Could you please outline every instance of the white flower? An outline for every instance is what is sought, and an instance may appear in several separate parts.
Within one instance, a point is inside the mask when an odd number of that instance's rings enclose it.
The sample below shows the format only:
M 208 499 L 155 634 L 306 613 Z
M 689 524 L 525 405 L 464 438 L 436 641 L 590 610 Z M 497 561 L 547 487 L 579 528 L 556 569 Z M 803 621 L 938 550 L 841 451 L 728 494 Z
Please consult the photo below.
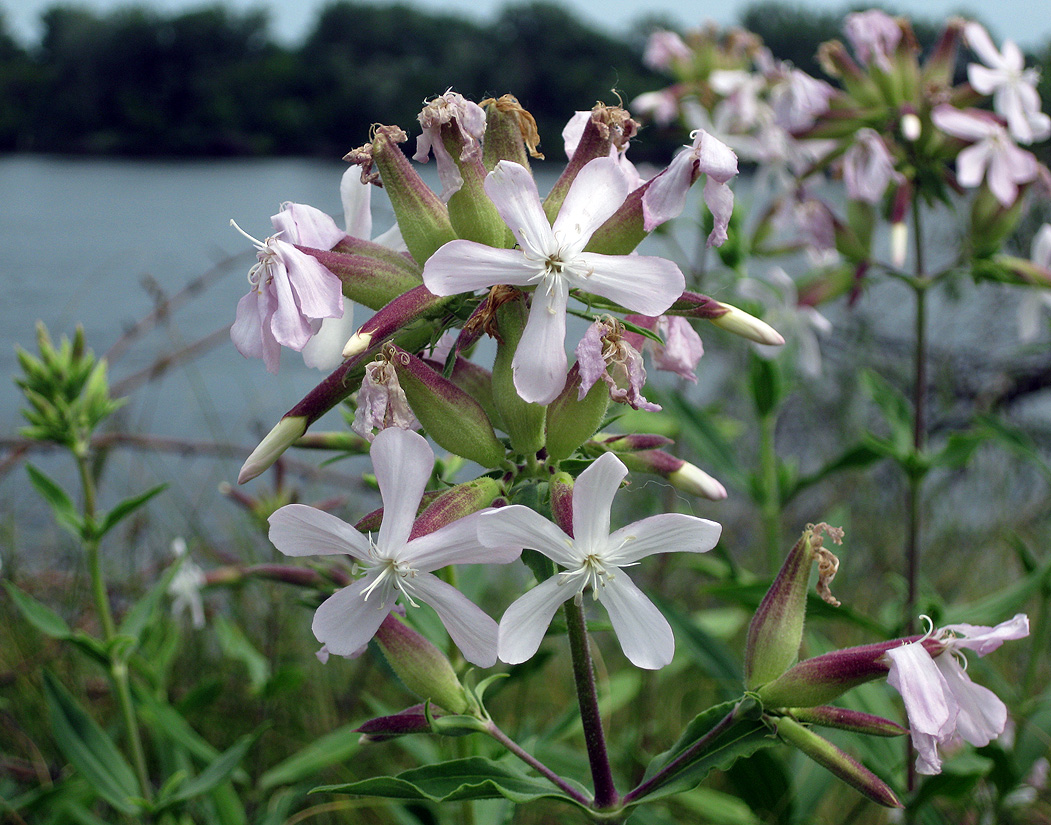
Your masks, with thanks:
M 1023 614 L 1018 615 L 994 627 L 959 624 L 947 626 L 925 638 L 933 638 L 942 648 L 932 656 L 921 640 L 888 650 L 886 654 L 890 668 L 887 681 L 902 695 L 909 721 L 913 743 L 917 751 L 916 770 L 922 774 L 938 774 L 941 769 L 941 758 L 938 749 L 958 736 L 975 746 L 984 746 L 1003 732 L 1007 718 L 1006 706 L 992 691 L 973 683 L 960 663 L 962 649 L 970 649 L 981 657 L 996 649 L 1006 640 L 1023 638 L 1029 634 L 1028 618 Z
M 192 626 L 196 629 L 204 628 L 205 616 L 201 590 L 206 582 L 204 571 L 192 560 L 185 557 L 187 550 L 185 541 L 180 537 L 172 541 L 172 551 L 180 565 L 169 583 L 167 591 L 172 600 L 171 611 L 173 617 L 177 617 L 185 611 L 190 614 Z
M 844 32 L 851 43 L 860 61 L 867 65 L 873 62 L 886 73 L 891 71 L 890 57 L 897 47 L 902 37 L 902 31 L 900 25 L 884 11 L 877 9 L 848 14 L 844 26 Z
M 372 444 L 371 455 L 385 510 L 377 537 L 365 536 L 335 516 L 302 504 L 284 505 L 270 517 L 270 539 L 281 552 L 293 556 L 347 554 L 366 572 L 361 578 L 331 596 L 317 610 L 311 628 L 326 652 L 348 657 L 368 642 L 401 596 L 412 607 L 420 600 L 432 606 L 466 659 L 484 668 L 496 663 L 497 624 L 457 590 L 429 572 L 451 564 L 510 562 L 519 555 L 505 546 L 483 546 L 477 539 L 477 514 L 453 522 L 429 534 L 410 538 L 415 516 L 434 463 L 433 453 L 423 436 L 394 427 L 380 432 Z
M 533 548 L 556 562 L 564 570 L 543 582 L 515 601 L 505 612 L 499 627 L 499 659 L 512 664 L 526 661 L 536 652 L 557 607 L 569 599 L 579 596 L 590 586 L 593 596 L 605 606 L 624 652 L 633 665 L 656 670 L 671 662 L 675 643 L 671 627 L 650 600 L 638 589 L 624 570 L 647 556 L 663 552 L 705 552 L 717 544 L 722 526 L 707 520 L 680 514 L 656 515 L 610 533 L 610 508 L 615 494 L 628 469 L 613 453 L 605 453 L 577 478 L 573 492 L 573 538 L 530 508 L 515 505 L 491 511 L 480 518 L 479 537 L 483 542 Z
M 486 178 L 485 190 L 517 240 L 518 249 L 498 249 L 462 239 L 446 243 L 427 260 L 422 275 L 425 286 L 436 295 L 452 295 L 502 284 L 535 288 L 528 319 L 512 363 L 515 389 L 524 400 L 548 405 L 564 389 L 567 367 L 565 348 L 566 311 L 570 289 L 574 288 L 610 299 L 631 310 L 648 315 L 660 315 L 683 293 L 685 278 L 674 263 L 657 257 L 603 255 L 583 251 L 594 232 L 617 210 L 627 195 L 628 185 L 615 160 L 607 157 L 589 161 L 576 176 L 553 225 L 546 219 L 533 176 L 523 165 L 502 160 Z
M 902 182 L 905 178 L 894 168 L 894 160 L 882 138 L 876 131 L 868 128 L 862 128 L 855 133 L 855 140 L 843 158 L 843 177 L 850 198 L 873 204 L 878 204 L 891 181 Z

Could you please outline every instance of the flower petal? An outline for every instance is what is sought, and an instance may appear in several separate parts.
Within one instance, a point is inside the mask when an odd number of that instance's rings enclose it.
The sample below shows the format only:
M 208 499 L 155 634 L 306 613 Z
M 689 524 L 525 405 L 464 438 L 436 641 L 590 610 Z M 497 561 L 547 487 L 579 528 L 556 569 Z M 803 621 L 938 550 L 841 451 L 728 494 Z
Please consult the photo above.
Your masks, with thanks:
M 357 238 L 367 240 L 371 238 L 372 228 L 371 207 L 371 184 L 365 184 L 361 182 L 361 169 L 356 166 L 350 166 L 344 173 L 341 179 L 340 191 L 344 214 L 344 219 L 347 235 Z
M 616 158 L 607 157 L 593 159 L 582 167 L 573 181 L 552 227 L 553 234 L 564 243 L 568 243 L 574 252 L 581 250 L 596 230 L 617 211 L 627 196 L 629 185 Z
M 629 660 L 637 667 L 652 670 L 659 669 L 670 663 L 674 654 L 674 635 L 667 621 L 655 606 L 637 587 L 622 569 L 613 577 L 606 580 L 605 585 L 598 590 L 598 597 L 607 610 L 623 651 Z
M 557 575 L 546 580 L 519 598 L 508 607 L 499 624 L 498 639 L 498 651 L 499 659 L 509 664 L 517 664 L 528 660 L 535 654 L 558 607 L 577 593 L 573 587 L 560 585 Z
M 678 266 L 671 261 L 654 256 L 624 255 L 616 256 L 584 252 L 574 260 L 573 271 L 567 270 L 566 275 L 574 287 L 612 300 L 630 310 L 644 315 L 657 316 L 664 312 L 681 296 L 685 286 L 685 279 Z M 580 269 L 587 271 L 583 278 L 579 273 Z
M 430 573 L 420 573 L 413 582 L 414 594 L 434 608 L 453 641 L 468 661 L 481 667 L 490 667 L 495 664 L 497 656 L 497 623 L 458 590 Z
M 318 319 L 332 317 L 341 317 L 343 310 L 342 284 L 338 277 L 325 267 L 314 257 L 280 241 L 273 241 L 273 245 L 280 256 L 287 269 L 289 281 L 295 293 L 299 310 L 307 319 Z
M 484 513 L 478 512 L 456 520 L 433 532 L 411 540 L 406 547 L 404 557 L 420 570 L 428 572 L 451 564 L 504 564 L 515 560 L 520 554 L 522 548 L 509 545 L 482 544 L 479 535 L 480 519 Z
M 931 656 L 920 643 L 910 643 L 887 650 L 886 656 L 891 660 L 887 682 L 901 694 L 912 730 L 939 738 L 946 737 L 952 732 L 958 712 L 958 703 L 954 700 L 945 680 Z
M 353 304 L 348 301 L 344 303 L 344 314 L 338 318 L 332 317 L 324 319 L 319 330 L 301 350 L 301 355 L 306 366 L 322 370 L 330 371 L 343 362 L 342 351 L 346 343 L 356 330 L 354 324 Z
M 434 455 L 426 439 L 412 431 L 394 427 L 383 430 L 375 436 L 370 452 L 384 507 L 384 511 L 376 547 L 395 558 L 402 558 L 407 540 L 434 463 Z
M 363 591 L 372 584 L 373 575 L 367 575 L 337 592 L 320 605 L 315 614 L 312 624 L 313 633 L 331 654 L 350 656 L 369 642 L 395 603 L 398 591 L 392 588 L 384 603 L 378 603 L 378 593 L 369 601 L 364 600 Z
M 308 247 L 327 250 L 331 249 L 345 237 L 345 233 L 340 229 L 329 215 L 309 205 L 289 202 L 282 205 L 282 211 L 270 218 L 276 232 L 280 234 L 282 241 Z
M 484 190 L 524 251 L 546 257 L 557 250 L 550 224 L 543 210 L 535 182 L 529 170 L 514 161 L 501 160 L 487 176 L 484 182 Z
M 580 559 L 574 549 L 574 542 L 559 527 L 530 508 L 519 505 L 512 505 L 485 512 L 479 516 L 478 539 L 491 547 L 509 546 L 521 549 L 530 548 L 538 551 L 563 567 L 574 567 L 579 565 Z
M 584 554 L 606 548 L 610 535 L 610 515 L 613 499 L 628 471 L 625 465 L 612 453 L 604 453 L 578 476 L 573 489 L 573 520 L 574 540 Z
M 501 284 L 523 286 L 532 284 L 540 269 L 536 263 L 529 261 L 519 250 L 497 249 L 467 240 L 453 240 L 440 247 L 426 262 L 422 275 L 425 286 L 433 293 L 440 296 L 453 295 Z
M 301 556 L 346 554 L 363 561 L 370 558 L 368 540 L 350 525 L 331 514 L 303 504 L 289 504 L 278 509 L 267 519 L 270 525 L 269 538 L 276 548 L 286 555 L 297 557 Z
M 985 746 L 1003 732 L 1007 718 L 1007 710 L 1004 704 L 992 691 L 971 681 L 955 657 L 950 654 L 944 654 L 934 659 L 938 668 L 959 705 L 959 711 L 956 721 L 956 731 L 967 741 L 977 747 Z
M 973 650 L 980 658 L 999 648 L 1004 641 L 1024 638 L 1029 635 L 1029 621 L 1027 615 L 1021 613 L 993 627 L 972 625 L 963 623 L 944 626 L 941 630 L 943 634 L 948 632 L 958 637 L 946 641 L 949 648 L 965 648 Z
M 622 546 L 609 556 L 610 562 L 618 566 L 634 563 L 650 555 L 665 552 L 706 552 L 717 545 L 723 526 L 713 521 L 683 514 L 667 513 L 646 518 L 615 531 L 609 538 L 610 548 Z
M 568 360 L 565 351 L 567 289 L 564 278 L 551 281 L 550 288 L 543 283 L 533 292 L 532 303 L 524 330 L 512 360 L 513 379 L 518 395 L 526 401 L 546 405 L 555 399 L 565 387 Z

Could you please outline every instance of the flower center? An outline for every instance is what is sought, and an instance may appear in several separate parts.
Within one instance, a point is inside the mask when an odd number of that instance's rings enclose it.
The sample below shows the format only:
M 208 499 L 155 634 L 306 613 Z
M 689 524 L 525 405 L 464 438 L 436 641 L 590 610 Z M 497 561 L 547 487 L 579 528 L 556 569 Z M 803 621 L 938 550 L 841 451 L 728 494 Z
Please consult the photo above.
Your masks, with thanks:
M 420 572 L 405 562 L 394 559 L 379 559 L 377 564 L 372 567 L 372 571 L 379 570 L 374 581 L 361 593 L 365 602 L 373 592 L 378 589 L 381 594 L 381 603 L 386 602 L 392 590 L 398 590 L 407 600 L 412 607 L 419 607 L 412 597 L 411 593 L 414 589 L 410 581 Z
M 598 599 L 598 588 L 605 586 L 607 582 L 615 578 L 617 567 L 609 564 L 598 553 L 589 553 L 581 562 L 580 567 L 560 573 L 558 582 L 559 586 L 571 582 L 580 595 L 590 586 L 593 594 L 593 598 Z

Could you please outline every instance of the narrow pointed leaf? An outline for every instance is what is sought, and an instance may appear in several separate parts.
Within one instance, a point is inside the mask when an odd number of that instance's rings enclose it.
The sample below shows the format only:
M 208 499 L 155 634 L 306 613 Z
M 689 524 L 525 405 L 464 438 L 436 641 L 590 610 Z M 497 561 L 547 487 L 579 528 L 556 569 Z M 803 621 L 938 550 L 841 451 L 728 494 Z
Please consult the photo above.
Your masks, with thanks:
M 95 535 L 96 538 L 101 538 L 121 521 L 155 496 L 167 488 L 168 484 L 161 484 L 139 495 L 128 498 L 122 501 L 104 515 Z
M 31 464 L 27 464 L 26 469 L 32 484 L 37 491 L 48 503 L 51 507 L 57 520 L 67 529 L 75 535 L 80 536 L 82 532 L 83 523 L 72 501 L 66 493 L 60 486 L 41 471 Z
M 57 639 L 69 639 L 72 635 L 72 630 L 61 616 L 43 604 L 8 581 L 4 581 L 3 585 L 12 601 L 29 623 L 48 636 Z

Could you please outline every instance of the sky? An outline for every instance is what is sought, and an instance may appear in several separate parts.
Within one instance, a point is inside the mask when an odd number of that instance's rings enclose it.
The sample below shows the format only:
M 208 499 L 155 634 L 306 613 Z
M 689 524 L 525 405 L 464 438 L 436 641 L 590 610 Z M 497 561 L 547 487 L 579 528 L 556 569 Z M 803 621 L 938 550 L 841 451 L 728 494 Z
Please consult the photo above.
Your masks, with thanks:
M 1051 37 L 1051 14 L 1036 12 L 1036 8 L 1044 5 L 1048 0 L 997 0 L 994 14 L 990 13 L 988 0 L 885 0 L 884 5 L 901 13 L 939 20 L 955 14 L 976 16 L 990 26 L 994 39 L 1011 38 L 1024 47 L 1034 48 L 1046 44 Z M 724 25 L 737 22 L 741 11 L 752 4 L 752 0 L 604 0 L 563 0 L 562 4 L 591 24 L 614 33 L 623 32 L 642 15 L 660 15 L 687 28 L 708 20 Z M 312 27 L 318 12 L 330 0 L 226 0 L 226 5 L 241 10 L 264 8 L 269 11 L 272 32 L 278 40 L 295 43 Z M 25 43 L 36 42 L 40 33 L 39 18 L 42 11 L 57 4 L 60 0 L 0 0 L 9 30 Z M 459 13 L 476 20 L 492 19 L 508 0 L 414 0 L 413 4 L 422 9 Z M 194 0 L 143 0 L 130 5 L 145 5 L 163 12 L 181 11 L 212 4 Z M 61 0 L 65 4 L 78 5 L 99 11 L 107 11 L 128 4 L 127 0 Z M 833 11 L 860 6 L 859 0 L 806 0 L 805 5 L 812 8 Z

